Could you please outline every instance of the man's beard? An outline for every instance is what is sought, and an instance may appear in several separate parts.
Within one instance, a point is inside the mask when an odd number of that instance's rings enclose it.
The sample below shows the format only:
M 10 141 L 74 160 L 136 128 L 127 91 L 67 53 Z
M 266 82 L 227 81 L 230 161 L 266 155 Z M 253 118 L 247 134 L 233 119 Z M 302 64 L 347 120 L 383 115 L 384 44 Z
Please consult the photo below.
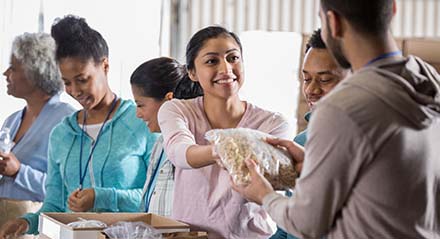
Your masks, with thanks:
M 333 38 L 332 38 L 331 34 L 331 30 L 329 26 L 328 25 L 328 20 L 327 23 L 327 37 L 326 35 L 327 40 L 326 45 L 329 50 L 329 51 L 333 57 L 342 68 L 347 69 L 351 69 L 351 64 L 344 55 L 342 51 L 342 48 L 340 42 Z

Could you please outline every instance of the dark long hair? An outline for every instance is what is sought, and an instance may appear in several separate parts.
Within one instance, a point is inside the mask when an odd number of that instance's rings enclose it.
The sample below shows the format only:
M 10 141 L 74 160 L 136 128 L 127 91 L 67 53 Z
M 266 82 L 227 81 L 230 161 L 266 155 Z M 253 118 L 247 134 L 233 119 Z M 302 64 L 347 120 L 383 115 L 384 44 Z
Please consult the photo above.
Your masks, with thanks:
M 223 36 L 224 37 L 230 37 L 234 39 L 239 46 L 240 50 L 240 53 L 242 53 L 242 45 L 239 38 L 235 33 L 231 32 L 224 28 L 219 26 L 210 26 L 200 30 L 192 36 L 186 48 L 186 62 L 188 70 L 193 70 L 195 67 L 194 61 L 202 47 L 205 45 L 206 41 Z
M 188 76 L 186 68 L 174 59 L 166 57 L 159 57 L 145 62 L 135 69 L 130 78 L 130 83 L 142 90 L 142 96 L 151 97 L 157 100 L 163 100 L 168 92 L 173 92 L 174 98 L 181 99 L 188 99 L 203 95 L 203 92 L 199 85 L 195 84 Z

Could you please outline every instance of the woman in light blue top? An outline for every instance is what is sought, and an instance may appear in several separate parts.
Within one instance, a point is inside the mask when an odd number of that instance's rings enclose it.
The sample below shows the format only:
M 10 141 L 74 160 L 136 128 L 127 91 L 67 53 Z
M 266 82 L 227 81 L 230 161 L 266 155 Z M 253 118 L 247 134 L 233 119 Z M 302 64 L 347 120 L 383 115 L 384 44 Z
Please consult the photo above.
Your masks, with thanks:
M 135 115 L 135 106 L 133 102 L 120 99 L 110 89 L 107 79 L 107 74 L 109 69 L 107 44 L 100 34 L 88 26 L 84 19 L 73 16 L 67 16 L 54 24 L 51 31 L 57 45 L 56 56 L 67 93 L 74 97 L 84 108 L 66 119 L 53 130 L 49 143 L 48 172 L 46 187 L 47 195 L 39 212 L 82 212 L 93 211 L 132 212 L 137 211 L 141 202 L 142 190 L 145 180 L 145 175 L 152 146 L 155 142 L 156 136 L 150 132 L 142 120 L 137 119 Z M 37 233 L 38 223 L 38 214 L 28 214 L 23 217 L 9 223 L 0 230 L 0 236 L 23 233 Z
M 41 205 L 45 195 L 44 185 L 46 178 L 48 141 L 51 130 L 66 116 L 73 113 L 74 109 L 70 105 L 60 102 L 59 94 L 63 87 L 58 67 L 55 60 L 55 42 L 50 35 L 43 33 L 25 33 L 16 37 L 13 41 L 10 60 L 10 65 L 3 74 L 6 78 L 8 94 L 26 101 L 26 106 L 8 117 L 3 124 L 2 129 L 10 128 L 11 138 L 15 144 L 10 153 L 0 152 L 0 157 L 4 160 L 0 160 L 0 216 L 0 226 L 6 221 L 29 212 L 35 212 Z

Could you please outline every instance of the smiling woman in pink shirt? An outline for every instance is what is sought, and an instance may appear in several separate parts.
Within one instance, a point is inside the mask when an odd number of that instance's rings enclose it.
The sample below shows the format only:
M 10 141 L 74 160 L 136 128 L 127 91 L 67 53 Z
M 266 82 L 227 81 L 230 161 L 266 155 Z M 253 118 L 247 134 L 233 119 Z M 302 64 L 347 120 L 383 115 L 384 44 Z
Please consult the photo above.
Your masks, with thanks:
M 176 166 L 173 210 L 172 214 L 173 218 L 190 224 L 192 230 L 208 231 L 208 238 L 268 238 L 271 234 L 271 230 L 267 222 L 267 216 L 262 207 L 248 201 L 232 190 L 227 172 L 216 164 L 217 157 L 212 147 L 204 138 L 205 133 L 212 129 L 220 129 L 241 127 L 259 130 L 280 138 L 291 138 L 290 124 L 280 115 L 260 108 L 239 98 L 239 90 L 244 82 L 242 48 L 239 38 L 233 33 L 221 27 L 211 26 L 201 30 L 192 37 L 187 46 L 186 56 L 187 68 L 190 79 L 200 85 L 204 92 L 204 96 L 188 100 L 172 100 L 163 104 L 158 113 L 159 124 L 163 134 L 165 151 L 171 162 Z

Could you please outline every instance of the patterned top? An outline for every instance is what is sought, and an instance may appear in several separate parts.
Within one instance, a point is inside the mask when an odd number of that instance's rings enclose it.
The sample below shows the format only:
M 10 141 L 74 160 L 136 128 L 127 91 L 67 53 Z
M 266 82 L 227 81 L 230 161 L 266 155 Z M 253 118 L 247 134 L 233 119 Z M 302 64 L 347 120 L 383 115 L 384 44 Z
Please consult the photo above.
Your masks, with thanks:
M 168 217 L 171 216 L 173 200 L 174 180 L 174 167 L 163 152 L 163 138 L 161 135 L 157 140 L 152 150 L 149 166 L 147 170 L 147 174 L 143 192 L 143 202 L 141 207 L 141 211 L 149 212 Z

